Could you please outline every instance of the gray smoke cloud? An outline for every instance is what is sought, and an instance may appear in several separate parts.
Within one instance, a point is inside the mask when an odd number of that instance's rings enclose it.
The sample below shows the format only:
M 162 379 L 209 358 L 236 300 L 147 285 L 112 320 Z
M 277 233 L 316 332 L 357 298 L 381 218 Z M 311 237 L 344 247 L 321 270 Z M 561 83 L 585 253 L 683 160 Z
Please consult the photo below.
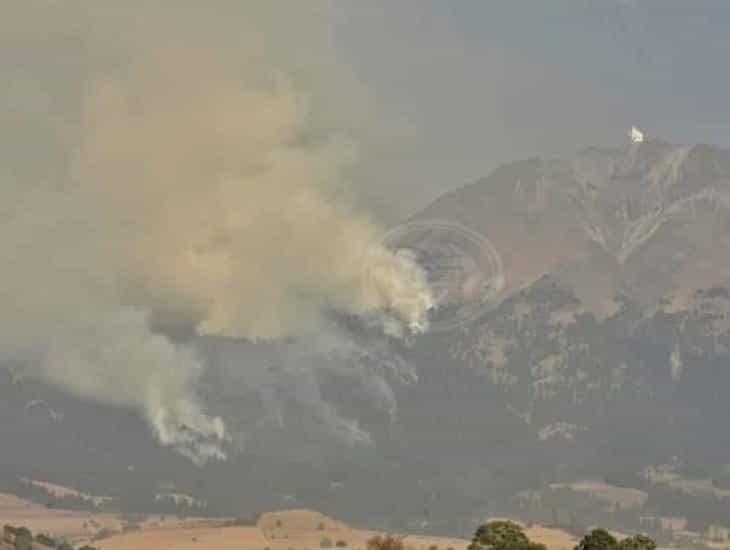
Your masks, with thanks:
M 226 420 L 233 448 L 316 462 L 331 452 L 340 452 L 348 448 L 364 449 L 375 445 L 378 435 L 397 428 L 398 414 L 395 387 L 407 385 L 418 380 L 415 368 L 398 353 L 404 342 L 389 338 L 372 330 L 363 330 L 363 325 L 336 321 L 320 327 L 316 333 L 303 338 L 254 343 L 229 339 L 201 338 L 196 340 L 197 347 L 206 360 L 206 374 L 202 384 L 204 397 Z
M 328 310 L 374 321 L 390 334 L 425 330 L 432 297 L 420 268 L 382 246 L 380 226 L 354 206 L 346 176 L 358 161 L 357 138 L 369 113 L 366 95 L 338 62 L 329 41 L 329 4 L 222 2 L 214 9 L 198 2 L 118 3 L 11 2 L 0 25 L 2 60 L 10 86 L 0 94 L 0 261 L 4 265 L 0 301 L 0 357 L 25 361 L 30 373 L 84 397 L 140 411 L 162 444 L 173 446 L 196 461 L 225 457 L 222 444 L 229 437 L 222 419 L 208 415 L 196 389 L 207 366 L 190 341 L 190 335 L 211 335 L 250 340 L 306 336 L 324 325 Z M 339 418 L 332 429 L 357 432 L 357 425 Z M 338 419 L 323 404 L 320 416 Z

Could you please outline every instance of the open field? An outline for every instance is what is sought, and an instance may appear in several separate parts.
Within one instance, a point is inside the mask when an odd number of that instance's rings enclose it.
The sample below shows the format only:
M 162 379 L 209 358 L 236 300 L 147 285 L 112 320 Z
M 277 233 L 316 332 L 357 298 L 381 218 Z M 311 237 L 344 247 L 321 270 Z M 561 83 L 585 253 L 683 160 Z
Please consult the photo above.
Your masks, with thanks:
M 255 527 L 228 527 L 208 525 L 177 527 L 148 528 L 111 537 L 97 543 L 101 550 L 135 550 L 139 548 L 154 548 L 158 550 L 221 550 L 245 548 L 252 550 L 314 550 L 327 547 L 355 550 L 364 550 L 368 539 L 380 533 L 356 528 L 309 510 L 291 510 L 263 514 Z M 406 548 L 410 550 L 427 550 L 435 547 L 441 550 L 465 550 L 469 543 L 466 539 L 409 535 L 405 535 Z M 574 537 L 564 531 L 538 526 L 531 526 L 525 530 L 532 539 L 543 542 L 552 550 L 571 550 L 577 541 Z
M 26 526 L 34 532 L 43 533 L 48 533 L 71 540 L 83 540 L 91 537 L 103 529 L 111 531 L 121 531 L 123 523 L 121 519 L 111 514 L 99 514 L 53 509 L 18 498 L 12 495 L 0 494 L 0 525 L 8 524 L 16 526 Z
M 154 548 L 158 550 L 184 550 L 188 549 L 205 550 L 247 549 L 254 550 L 314 550 L 328 546 L 359 550 L 365 549 L 367 540 L 378 533 L 354 528 L 316 512 L 305 510 L 291 510 L 263 514 L 255 527 L 228 527 L 202 524 L 194 527 L 172 527 L 150 528 L 122 534 L 97 542 L 100 550 L 130 550 L 140 548 Z M 468 541 L 460 539 L 414 536 L 406 536 L 406 546 L 415 550 L 425 550 L 435 545 L 440 549 L 465 550 Z
M 57 538 L 65 539 L 79 545 L 92 541 L 98 535 L 109 535 L 123 532 L 127 523 L 127 519 L 116 514 L 73 511 L 51 508 L 19 498 L 13 495 L 0 493 L 0 525 L 25 526 L 35 533 L 49 534 Z M 161 516 L 152 515 L 145 516 L 135 523 L 142 529 L 160 530 L 164 529 L 169 530 L 186 526 L 194 526 L 211 525 L 210 521 L 195 519 L 179 519 L 172 516 Z M 221 525 L 218 520 L 215 525 Z
M 334 550 L 364 550 L 368 539 L 380 532 L 358 529 L 314 511 L 306 510 L 291 510 L 265 513 L 251 526 L 227 525 L 225 520 L 179 519 L 171 517 L 150 516 L 138 521 L 136 529 L 124 530 L 125 520 L 113 514 L 99 514 L 51 509 L 10 495 L 0 494 L 0 524 L 24 525 L 36 533 L 46 533 L 67 539 L 79 545 L 91 541 L 102 529 L 109 535 L 92 543 L 100 550 L 139 550 L 148 548 L 156 550 L 241 550 L 314 550 L 330 547 Z M 427 550 L 435 547 L 439 550 L 466 550 L 469 540 L 463 539 L 410 535 L 404 535 L 407 550 Z M 530 525 L 525 531 L 532 539 L 543 542 L 552 550 L 571 550 L 576 542 L 575 538 L 562 530 Z

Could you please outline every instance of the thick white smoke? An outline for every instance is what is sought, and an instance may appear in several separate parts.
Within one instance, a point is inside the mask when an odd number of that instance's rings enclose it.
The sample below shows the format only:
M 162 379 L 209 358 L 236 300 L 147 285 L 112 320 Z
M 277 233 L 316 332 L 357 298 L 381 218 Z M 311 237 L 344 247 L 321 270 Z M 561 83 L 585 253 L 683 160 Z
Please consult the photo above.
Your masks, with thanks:
M 0 356 L 26 360 L 32 373 L 87 398 L 136 409 L 145 416 L 162 444 L 174 446 L 195 460 L 224 456 L 220 444 L 227 437 L 222 419 L 208 417 L 196 395 L 196 383 L 205 367 L 192 350 L 169 336 L 194 333 L 253 339 L 272 339 L 312 332 L 329 309 L 379 321 L 389 333 L 424 329 L 432 297 L 419 267 L 381 247 L 379 227 L 350 204 L 344 180 L 357 155 L 351 137 L 337 133 L 306 85 L 312 77 L 304 63 L 285 63 L 289 35 L 281 34 L 285 46 L 269 47 L 272 33 L 265 33 L 277 12 L 253 6 L 242 14 L 235 50 L 197 28 L 231 25 L 223 19 L 212 19 L 202 3 L 169 3 L 144 10 L 145 3 L 104 12 L 99 6 L 83 12 L 87 23 L 65 30 L 108 52 L 110 61 L 80 73 L 63 113 L 63 139 L 47 148 L 23 142 L 22 149 L 38 163 L 68 166 L 68 174 L 29 169 L 25 163 L 0 175 L 0 261 L 4 267 L 0 289 Z M 45 120 L 32 109 L 22 117 L 35 120 L 48 132 L 59 131 L 58 119 Z M 39 47 L 39 37 L 25 35 L 10 45 L 18 49 Z M 24 7 L 17 7 L 21 23 L 37 23 Z M 328 6 L 304 15 L 319 22 Z M 52 83 L 64 85 L 64 73 L 49 76 Z M 7 102 L 2 115 L 16 117 Z M 75 2 L 67 10 L 82 17 Z M 46 21 L 53 36 L 54 21 Z M 165 27 L 174 20 L 180 28 Z

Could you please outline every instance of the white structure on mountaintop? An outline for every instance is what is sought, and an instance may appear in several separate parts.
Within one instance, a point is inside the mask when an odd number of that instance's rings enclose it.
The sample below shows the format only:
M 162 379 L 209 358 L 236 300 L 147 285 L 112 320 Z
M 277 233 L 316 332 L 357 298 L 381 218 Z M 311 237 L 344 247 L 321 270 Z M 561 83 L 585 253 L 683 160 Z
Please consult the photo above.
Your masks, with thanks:
M 630 138 L 633 143 L 640 143 L 644 141 L 644 133 L 636 127 L 634 126 L 633 125 L 629 133 Z

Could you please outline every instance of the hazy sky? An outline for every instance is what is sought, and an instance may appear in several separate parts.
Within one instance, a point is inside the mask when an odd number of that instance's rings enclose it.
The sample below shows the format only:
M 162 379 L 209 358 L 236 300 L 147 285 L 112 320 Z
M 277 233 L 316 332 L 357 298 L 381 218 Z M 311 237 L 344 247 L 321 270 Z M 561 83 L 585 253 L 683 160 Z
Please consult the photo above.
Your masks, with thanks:
M 347 0 L 337 3 L 335 39 L 340 54 L 375 99 L 380 113 L 399 124 L 405 138 L 380 165 L 382 179 L 372 184 L 372 196 L 386 196 L 394 209 L 391 193 L 383 193 L 383 185 L 405 189 L 397 206 L 406 209 L 423 203 L 438 192 L 474 181 L 502 162 L 532 156 L 565 156 L 587 145 L 619 144 L 633 123 L 653 136 L 677 142 L 704 142 L 730 147 L 730 114 L 726 106 L 730 90 L 730 75 L 727 70 L 730 53 L 730 2 L 693 0 L 581 0 L 541 2 L 532 0 L 466 0 L 447 2 L 435 0 L 367 1 Z
M 358 142 L 360 165 L 356 190 L 374 207 L 371 212 L 394 223 L 444 191 L 477 180 L 502 162 L 533 156 L 564 157 L 585 146 L 619 144 L 634 123 L 651 135 L 677 142 L 709 142 L 730 148 L 730 116 L 724 102 L 729 95 L 730 3 L 724 0 L 457 0 L 341 0 L 304 3 L 218 0 L 205 7 L 194 2 L 159 3 L 165 18 L 160 29 L 146 2 L 12 1 L 0 26 L 0 62 L 10 85 L 0 92 L 0 116 L 19 111 L 32 113 L 36 121 L 0 134 L 0 142 L 12 165 L 24 161 L 22 172 L 45 178 L 65 159 L 55 136 L 72 132 L 78 118 L 78 98 L 92 76 L 119 62 L 120 44 L 149 29 L 163 44 L 186 32 L 194 37 L 192 48 L 216 48 L 221 56 L 244 59 L 251 54 L 245 44 L 249 22 L 261 19 L 259 12 L 266 12 L 264 31 L 267 55 L 297 69 L 304 90 L 325 99 L 313 118 L 326 130 L 343 130 Z M 48 110 L 66 126 L 48 133 Z M 155 48 L 138 39 L 138 51 L 153 54 Z M 188 17 L 191 10 L 204 11 L 205 17 Z M 38 163 L 39 150 L 47 155 L 46 162 Z

